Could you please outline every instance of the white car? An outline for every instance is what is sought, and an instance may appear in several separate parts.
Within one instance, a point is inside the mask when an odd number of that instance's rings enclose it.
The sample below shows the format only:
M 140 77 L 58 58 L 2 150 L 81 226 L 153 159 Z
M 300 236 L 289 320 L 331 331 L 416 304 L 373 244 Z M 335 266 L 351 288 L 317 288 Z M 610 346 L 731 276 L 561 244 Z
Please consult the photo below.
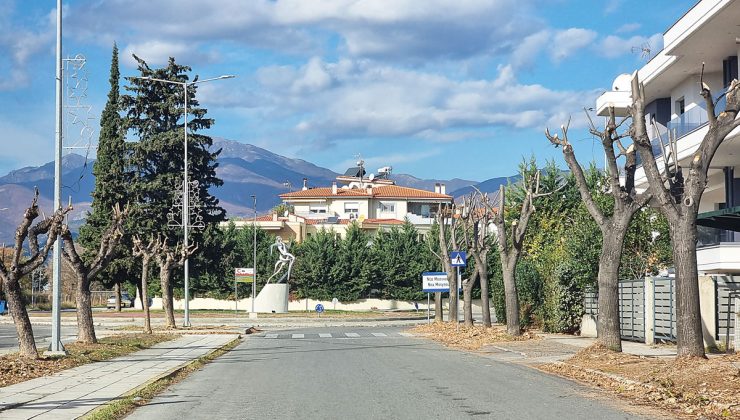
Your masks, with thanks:
M 125 292 L 121 294 L 121 308 L 129 307 L 133 308 L 135 302 L 134 298 L 131 298 L 128 293 Z M 109 309 L 115 308 L 116 304 L 116 298 L 114 294 L 108 298 L 106 307 Z

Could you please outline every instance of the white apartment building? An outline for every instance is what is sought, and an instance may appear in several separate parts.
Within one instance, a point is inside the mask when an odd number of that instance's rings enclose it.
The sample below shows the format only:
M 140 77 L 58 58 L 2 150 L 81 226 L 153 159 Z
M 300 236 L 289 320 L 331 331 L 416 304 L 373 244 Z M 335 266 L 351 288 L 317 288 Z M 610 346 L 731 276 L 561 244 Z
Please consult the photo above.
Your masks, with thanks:
M 738 58 L 740 51 L 740 0 L 701 0 L 665 32 L 663 50 L 638 70 L 639 80 L 644 83 L 647 103 L 646 114 L 649 121 L 648 129 L 658 161 L 659 168 L 663 168 L 660 138 L 666 145 L 670 139 L 675 139 L 679 163 L 685 167 L 708 131 L 707 116 L 699 82 L 701 70 L 704 62 L 704 79 L 715 96 L 719 97 L 732 80 L 738 78 Z M 714 274 L 740 274 L 740 180 L 733 172 L 740 167 L 740 130 L 735 130 L 723 143 L 712 161 L 707 188 L 700 203 L 698 263 L 699 273 Z M 627 115 L 631 99 L 631 74 L 616 77 L 611 91 L 607 91 L 597 99 L 597 114 L 606 116 L 610 106 L 614 106 L 618 115 Z M 636 179 L 638 186 L 648 187 L 643 168 L 637 168 Z M 724 110 L 725 102 L 721 99 L 716 107 L 718 113 Z
M 401 225 L 408 219 L 422 234 L 430 229 L 439 206 L 452 204 L 454 198 L 446 193 L 444 184 L 437 184 L 434 191 L 398 186 L 388 177 L 391 167 L 380 168 L 377 175 L 373 174 L 367 175 L 361 166 L 349 169 L 328 187 L 309 188 L 305 179 L 302 190 L 281 194 L 280 199 L 293 210 L 285 214 L 272 214 L 257 218 L 256 224 L 261 228 L 289 240 L 301 242 L 311 235 L 323 229 L 334 232 L 343 237 L 349 224 L 354 221 L 364 230 L 371 231 Z M 250 225 L 253 221 L 247 219 L 233 222 L 238 226 Z

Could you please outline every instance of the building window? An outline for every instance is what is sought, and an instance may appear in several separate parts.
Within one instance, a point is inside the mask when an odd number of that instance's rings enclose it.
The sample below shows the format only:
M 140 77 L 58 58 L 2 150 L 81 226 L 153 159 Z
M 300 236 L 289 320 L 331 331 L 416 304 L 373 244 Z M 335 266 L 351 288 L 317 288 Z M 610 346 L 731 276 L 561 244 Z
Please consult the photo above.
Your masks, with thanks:
M 359 213 L 359 203 L 355 202 L 346 202 L 348 203 L 344 203 L 344 213 L 351 219 L 356 219 Z
M 309 213 L 312 214 L 326 214 L 327 212 L 327 206 L 324 205 L 320 206 L 311 205 L 310 207 L 309 205 Z
M 395 203 L 386 203 L 380 202 L 378 208 L 381 213 L 395 213 Z
M 682 98 L 678 99 L 675 104 L 675 110 L 676 114 L 680 116 L 681 115 L 685 113 L 685 100 L 682 96 Z

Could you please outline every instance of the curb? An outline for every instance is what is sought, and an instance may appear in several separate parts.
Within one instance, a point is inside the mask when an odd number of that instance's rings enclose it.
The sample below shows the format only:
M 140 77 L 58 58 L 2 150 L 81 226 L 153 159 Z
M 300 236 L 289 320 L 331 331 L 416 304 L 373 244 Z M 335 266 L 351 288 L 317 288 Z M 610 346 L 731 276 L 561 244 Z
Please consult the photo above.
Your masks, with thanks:
M 243 339 L 243 334 L 236 334 L 237 337 L 201 356 L 197 358 L 184 363 L 168 371 L 163 373 L 132 389 L 104 403 L 80 416 L 81 419 L 85 419 L 102 410 L 114 403 L 132 396 L 151 385 L 161 380 L 173 377 L 193 364 L 199 362 L 202 358 L 206 358 L 211 355 L 226 348 Z
M 549 364 L 565 366 L 570 368 L 580 370 L 604 378 L 628 385 L 640 386 L 651 390 L 655 389 L 653 385 L 628 379 L 621 376 L 593 369 L 578 366 L 560 361 L 556 361 Z M 586 382 L 583 379 L 557 374 L 553 372 L 545 371 L 546 372 L 552 374 L 571 380 Z

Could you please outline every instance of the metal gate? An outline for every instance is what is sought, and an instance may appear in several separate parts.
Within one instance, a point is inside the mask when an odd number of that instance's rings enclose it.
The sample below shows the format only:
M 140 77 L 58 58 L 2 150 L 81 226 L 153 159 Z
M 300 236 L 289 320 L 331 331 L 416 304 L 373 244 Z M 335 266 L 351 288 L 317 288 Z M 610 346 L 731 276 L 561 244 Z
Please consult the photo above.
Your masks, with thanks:
M 626 340 L 644 341 L 645 335 L 645 294 L 644 279 L 636 280 L 620 281 L 619 286 L 619 306 L 621 337 Z
M 676 341 L 676 316 L 675 293 L 675 278 L 653 278 L 653 285 L 654 307 L 654 322 L 653 329 L 655 339 L 660 339 L 670 341 Z
M 715 278 L 715 307 L 716 311 L 715 318 L 715 339 L 725 344 L 728 340 L 727 336 L 729 333 L 729 342 L 732 343 L 734 339 L 735 323 L 735 314 L 738 309 L 734 301 L 733 297 L 738 295 L 738 288 L 740 288 L 740 283 L 734 282 L 733 276 L 719 276 Z

